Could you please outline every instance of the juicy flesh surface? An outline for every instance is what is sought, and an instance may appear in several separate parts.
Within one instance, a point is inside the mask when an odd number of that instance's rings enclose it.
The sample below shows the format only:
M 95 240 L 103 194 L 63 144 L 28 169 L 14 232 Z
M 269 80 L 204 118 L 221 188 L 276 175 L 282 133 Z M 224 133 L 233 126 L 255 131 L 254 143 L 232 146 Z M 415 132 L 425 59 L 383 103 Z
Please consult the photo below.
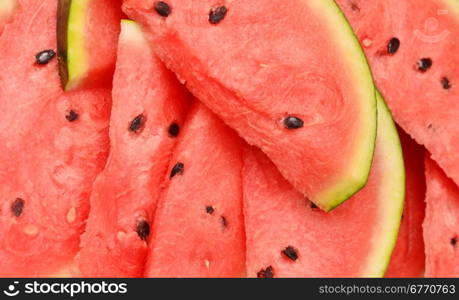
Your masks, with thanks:
M 120 21 L 122 17 L 121 8 L 121 0 L 100 0 L 96 1 L 86 0 L 72 0 L 70 8 L 68 27 L 67 31 L 68 51 L 67 55 L 68 65 L 69 80 L 66 85 L 66 90 L 78 89 L 91 87 L 104 86 L 110 86 L 116 60 L 116 49 L 118 38 L 120 31 Z
M 20 0 L 21 8 L 0 38 L 2 72 L 0 76 L 0 110 L 4 114 L 0 123 L 0 194 L 2 200 L 0 210 L 0 276 L 43 276 L 70 273 L 65 269 L 78 250 L 79 240 L 89 208 L 89 195 L 93 181 L 104 165 L 108 150 L 108 122 L 111 99 L 109 90 L 97 90 L 62 93 L 56 57 L 46 65 L 35 65 L 35 54 L 46 49 L 56 49 L 56 34 L 55 21 L 57 1 L 52 0 L 34 1 Z M 21 216 L 16 217 L 11 209 L 16 197 L 24 200 Z M 79 113 L 76 121 L 70 122 L 65 118 L 71 109 Z
M 377 85 L 391 109 L 397 123 L 419 143 L 425 146 L 449 177 L 459 184 L 459 138 L 459 129 L 457 118 L 459 111 L 459 91 L 458 86 L 459 78 L 457 71 L 459 64 L 459 56 L 455 55 L 459 52 L 459 3 L 454 0 L 428 0 L 424 1 L 414 0 L 374 0 L 370 1 L 356 0 L 338 0 L 361 42 L 369 60 Z M 387 55 L 387 45 L 394 36 L 400 40 L 400 49 L 393 55 Z M 432 61 L 432 67 L 424 73 L 418 71 L 416 67 L 418 60 L 429 57 Z M 448 79 L 450 87 L 446 90 L 442 81 Z
M 402 144 L 406 173 L 406 191 L 404 209 L 396 246 L 392 254 L 390 263 L 385 275 L 387 277 L 408 277 L 410 278 L 423 276 L 425 264 L 425 260 L 423 236 L 422 224 L 424 220 L 425 212 L 425 194 L 426 190 L 424 166 L 424 156 L 425 150 L 407 135 L 403 130 L 399 129 L 399 134 Z
M 190 114 L 174 153 L 169 170 L 173 169 L 177 162 L 184 163 L 183 173 L 179 173 L 171 178 L 167 177 L 168 185 L 158 205 L 150 246 L 151 250 L 145 273 L 146 277 L 240 277 L 245 275 L 245 240 L 242 210 L 242 194 L 241 177 L 242 161 L 241 150 L 242 142 L 238 136 L 203 105 L 196 102 Z M 208 207 L 213 209 L 210 214 Z
M 167 131 L 172 122 L 182 126 L 189 101 L 189 95 L 173 74 L 154 56 L 138 25 L 130 21 L 123 21 L 118 47 L 118 57 L 113 86 L 113 103 L 110 124 L 110 155 L 106 166 L 95 182 L 91 198 L 91 210 L 78 259 L 79 268 L 82 276 L 97 277 L 138 277 L 142 276 L 148 250 L 147 241 L 148 237 L 141 239 L 136 231 L 138 222 L 146 221 L 152 226 L 154 212 L 161 188 L 177 137 L 171 137 Z M 130 124 L 140 113 L 145 117 L 145 124 L 137 134 L 129 130 Z
M 310 203 L 287 182 L 283 179 L 275 167 L 262 152 L 253 148 L 245 151 L 243 176 L 244 196 L 244 211 L 247 242 L 247 271 L 249 277 L 256 277 L 258 272 L 272 266 L 275 277 L 379 277 L 383 276 L 396 240 L 404 199 L 404 170 L 401 150 L 396 130 L 387 110 L 381 109 L 375 158 L 369 180 L 365 188 L 332 212 L 326 213 L 312 207 Z M 298 260 L 292 261 L 281 252 L 290 246 L 297 250 Z
M 152 1 L 126 0 L 124 4 L 125 12 L 146 28 L 159 56 L 187 85 L 194 94 L 233 128 L 250 144 L 260 147 L 294 186 L 325 210 L 334 208 L 362 187 L 366 182 L 372 159 L 376 129 L 376 109 L 373 83 L 363 54 L 348 25 L 333 1 L 298 0 L 285 2 L 281 0 L 232 1 L 228 5 L 228 12 L 221 24 L 211 25 L 208 20 L 210 9 L 216 4 L 209 0 L 171 0 L 172 13 L 165 19 L 154 12 Z M 297 130 L 284 129 L 283 119 L 290 115 L 302 118 L 305 127 Z
M 457 242 L 459 239 L 459 188 L 448 178 L 440 167 L 430 158 L 426 157 L 426 169 L 427 191 L 426 200 L 427 204 L 426 211 L 426 217 L 424 223 L 424 234 L 426 261 L 425 277 L 459 277 L 459 259 Z

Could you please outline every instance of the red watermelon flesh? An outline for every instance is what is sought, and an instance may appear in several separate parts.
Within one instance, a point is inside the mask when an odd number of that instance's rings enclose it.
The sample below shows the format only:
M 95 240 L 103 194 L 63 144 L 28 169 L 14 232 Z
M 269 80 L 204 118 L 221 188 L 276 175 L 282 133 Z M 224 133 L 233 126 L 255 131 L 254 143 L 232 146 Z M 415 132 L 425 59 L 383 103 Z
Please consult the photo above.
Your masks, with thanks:
M 395 119 L 417 142 L 425 146 L 449 177 L 459 184 L 459 145 L 457 119 L 459 112 L 459 84 L 459 76 L 457 72 L 459 65 L 459 28 L 459 2 L 455 0 L 374 0 L 370 1 L 358 0 L 338 0 L 361 42 L 371 65 L 376 83 L 392 111 Z
M 0 3 L 0 34 L 1 34 L 6 24 L 10 22 L 18 6 L 17 0 L 2 0 Z
M 150 254 L 145 273 L 146 277 L 239 277 L 245 275 L 245 241 L 242 208 L 242 190 L 241 181 L 242 159 L 242 140 L 203 105 L 196 102 L 191 111 L 174 154 L 167 178 L 168 186 L 159 203 L 154 223 Z
M 320 211 L 285 181 L 274 166 L 263 153 L 254 148 L 246 150 L 244 158 L 243 186 L 244 196 L 244 211 L 247 241 L 247 271 L 249 277 L 382 277 L 388 264 L 396 239 L 401 217 L 404 197 L 404 185 L 405 181 L 402 154 L 396 129 L 384 104 L 380 101 L 378 121 L 378 135 L 375 158 L 369 180 L 365 188 L 332 212 L 328 213 Z
M 233 128 L 250 144 L 260 147 L 276 165 L 287 180 L 324 210 L 331 210 L 364 186 L 367 180 L 373 155 L 376 130 L 376 110 L 374 86 L 365 58 L 349 26 L 333 0 L 273 0 L 227 1 L 225 5 L 211 0 L 174 0 L 162 1 L 124 0 L 124 11 L 146 29 L 158 55 L 187 85 L 192 92 L 227 124 Z
M 449 179 L 438 165 L 431 159 L 426 156 L 426 170 L 427 190 L 426 203 L 427 201 L 426 216 L 424 224 L 424 233 L 426 260 L 426 277 L 459 277 L 459 247 L 458 243 L 459 237 L 459 188 Z
M 97 277 L 138 277 L 142 275 L 148 249 L 149 234 L 162 182 L 166 173 L 173 148 L 182 125 L 189 101 L 189 95 L 185 88 L 178 82 L 174 74 L 167 70 L 153 54 L 139 26 L 133 22 L 127 20 L 122 22 L 122 29 L 118 46 L 118 57 L 113 86 L 113 104 L 110 123 L 110 133 L 111 149 L 107 164 L 95 182 L 91 198 L 91 210 L 78 259 L 79 268 L 82 276 Z
M 45 49 L 56 49 L 56 0 L 20 1 L 21 8 L 0 39 L 2 71 L 0 75 L 0 110 L 3 116 L 0 122 L 0 193 L 2 201 L 0 211 L 0 276 L 61 276 L 69 274 L 68 265 L 78 250 L 79 240 L 89 208 L 89 195 L 93 181 L 105 163 L 108 147 L 108 122 L 111 99 L 109 90 L 97 90 L 63 93 L 61 88 L 56 57 L 43 66 L 35 64 L 35 55 Z
M 393 252 L 390 263 L 385 275 L 387 277 L 420 277 L 424 274 L 425 260 L 422 224 L 424 220 L 425 210 L 425 195 L 426 189 L 425 185 L 424 158 L 425 150 L 407 135 L 403 130 L 399 129 L 399 134 L 402 144 L 406 173 L 406 190 L 404 210 L 396 246 Z

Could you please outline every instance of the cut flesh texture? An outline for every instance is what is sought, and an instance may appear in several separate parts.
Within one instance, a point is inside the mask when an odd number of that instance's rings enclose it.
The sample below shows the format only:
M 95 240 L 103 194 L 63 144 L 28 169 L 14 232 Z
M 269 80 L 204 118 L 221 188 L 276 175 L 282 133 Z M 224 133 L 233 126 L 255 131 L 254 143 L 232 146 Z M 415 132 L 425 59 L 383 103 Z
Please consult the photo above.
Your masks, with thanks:
M 56 49 L 56 14 L 57 2 L 53 0 L 32 1 L 20 0 L 21 8 L 0 38 L 2 72 L 0 74 L 0 110 L 2 114 L 0 125 L 0 197 L 0 267 L 0 277 L 45 276 L 62 276 L 69 275 L 68 265 L 78 250 L 80 237 L 89 208 L 89 194 L 96 175 L 104 166 L 108 150 L 108 122 L 111 99 L 109 90 L 96 90 L 67 93 L 62 93 L 56 58 L 45 65 L 35 65 L 35 55 L 45 49 Z M 72 122 L 68 120 L 72 109 L 79 117 Z
M 196 102 L 191 111 L 174 154 L 170 168 L 172 177 L 167 179 L 169 184 L 158 205 L 153 231 L 150 254 L 146 269 L 146 277 L 242 277 L 245 273 L 245 241 L 242 208 L 242 186 L 241 181 L 242 159 L 242 140 L 202 104 Z M 177 163 L 183 163 L 183 170 L 178 172 Z
M 459 78 L 457 70 L 459 65 L 459 2 L 455 0 L 374 0 L 370 1 L 356 0 L 338 0 L 361 42 L 371 65 L 376 83 L 392 111 L 396 122 L 419 143 L 425 146 L 449 177 L 459 184 L 459 128 L 457 121 L 459 113 Z M 390 40 L 395 37 L 401 42 L 398 51 L 392 55 L 388 55 L 388 45 Z M 424 73 L 418 69 L 417 64 L 422 59 L 430 59 L 432 64 Z M 428 66 L 430 61 L 426 60 L 423 66 Z
M 274 277 L 382 277 L 388 264 L 397 236 L 403 207 L 405 179 L 402 154 L 399 140 L 395 126 L 385 105 L 379 101 L 379 123 L 375 157 L 369 180 L 365 188 L 342 205 L 328 214 L 315 208 L 299 193 L 292 188 L 280 175 L 272 163 L 258 150 L 249 150 L 245 153 L 243 179 L 244 193 L 244 211 L 247 241 L 247 268 L 248 276 L 269 277 L 270 270 Z M 298 255 L 296 260 L 288 258 L 293 256 Z M 289 256 L 283 253 L 284 249 Z
M 325 210 L 331 210 L 363 187 L 367 180 L 373 155 L 376 130 L 376 107 L 374 87 L 366 60 L 350 28 L 333 0 L 296 0 L 292 1 L 272 0 L 231 1 L 225 18 L 217 25 L 209 23 L 209 11 L 215 8 L 215 1 L 205 0 L 167 0 L 173 12 L 166 18 L 155 13 L 153 1 L 125 0 L 124 7 L 126 13 L 145 27 L 158 55 L 187 85 L 196 96 L 233 128 L 250 144 L 260 147 L 276 165 L 284 176 L 300 191 Z M 289 116 L 299 117 L 303 122 L 303 128 L 290 130 L 285 127 L 284 120 Z
M 425 277 L 459 277 L 459 247 L 458 243 L 459 237 L 459 189 L 445 174 L 434 161 L 426 156 L 426 170 L 427 190 L 426 203 L 427 201 L 426 216 L 424 224 L 424 233 L 426 260 L 426 268 Z
M 4 28 L 6 24 L 10 22 L 18 6 L 17 0 L 1 0 L 0 3 L 0 34 L 2 33 Z
M 425 261 L 423 235 L 422 224 L 424 220 L 425 210 L 425 195 L 426 189 L 425 185 L 424 156 L 425 150 L 407 135 L 403 130 L 399 129 L 399 135 L 401 140 L 404 157 L 406 173 L 406 190 L 404 210 L 399 232 L 396 246 L 393 252 L 389 266 L 385 275 L 387 277 L 421 277 L 424 272 Z
M 59 0 L 58 28 L 57 26 L 59 55 L 60 61 L 60 73 L 63 84 L 66 90 L 79 89 L 91 87 L 98 87 L 102 86 L 109 87 L 111 83 L 116 60 L 116 48 L 120 30 L 120 22 L 122 17 L 121 6 L 121 0 Z
M 165 176 L 177 136 L 168 134 L 171 124 L 182 126 L 190 97 L 189 93 L 153 54 L 139 26 L 131 21 L 123 21 L 118 48 L 118 57 L 113 86 L 113 105 L 110 124 L 110 134 L 111 148 L 109 158 L 104 170 L 96 180 L 91 197 L 91 210 L 85 234 L 82 239 L 82 249 L 78 258 L 79 267 L 82 276 L 97 277 L 138 277 L 142 276 L 148 250 L 147 242 L 150 225 L 152 221 L 162 182 Z M 132 126 L 137 119 L 139 126 Z

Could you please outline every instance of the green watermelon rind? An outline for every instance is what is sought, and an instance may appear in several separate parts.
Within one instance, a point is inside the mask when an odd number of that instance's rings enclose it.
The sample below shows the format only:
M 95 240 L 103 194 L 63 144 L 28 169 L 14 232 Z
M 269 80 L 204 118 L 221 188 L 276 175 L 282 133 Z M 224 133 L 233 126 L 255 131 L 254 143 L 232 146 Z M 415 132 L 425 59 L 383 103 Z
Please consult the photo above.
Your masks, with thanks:
M 385 221 L 379 229 L 385 233 L 379 236 L 377 242 L 373 244 L 373 250 L 368 260 L 367 267 L 363 272 L 363 277 L 383 277 L 390 262 L 391 256 L 396 244 L 402 216 L 403 212 L 405 196 L 405 182 L 406 178 L 405 167 L 401 143 L 396 126 L 394 122 L 390 111 L 379 92 L 377 92 L 378 114 L 379 129 L 377 133 L 383 136 L 379 138 L 384 141 L 377 146 L 383 148 L 381 152 L 385 154 L 384 167 L 390 170 L 390 174 L 384 174 L 388 183 L 380 183 L 386 187 L 381 193 L 388 193 L 382 197 L 387 203 L 383 208 L 381 219 Z
M 355 33 L 341 10 L 334 0 L 329 1 L 313 1 L 322 12 L 330 11 L 331 21 L 335 22 L 333 28 L 340 28 L 341 31 L 334 30 L 341 36 L 344 35 L 351 37 L 344 42 L 352 40 L 352 43 L 347 43 L 344 47 L 348 48 L 349 57 L 352 55 L 352 61 L 360 62 L 361 71 L 355 72 L 356 80 L 362 88 L 365 93 L 372 94 L 374 101 L 369 105 L 362 105 L 362 107 L 367 107 L 367 110 L 362 112 L 363 118 L 369 118 L 363 124 L 362 129 L 368 131 L 368 136 L 363 136 L 357 146 L 353 159 L 359 162 L 350 162 L 348 165 L 347 177 L 341 177 L 334 187 L 326 190 L 316 196 L 311 200 L 322 209 L 326 211 L 331 211 L 360 191 L 366 184 L 370 174 L 376 142 L 377 132 L 377 92 L 373 80 L 371 70 L 363 50 Z M 320 4 L 327 7 L 320 9 Z M 365 97 L 360 97 L 363 99 L 370 99 Z

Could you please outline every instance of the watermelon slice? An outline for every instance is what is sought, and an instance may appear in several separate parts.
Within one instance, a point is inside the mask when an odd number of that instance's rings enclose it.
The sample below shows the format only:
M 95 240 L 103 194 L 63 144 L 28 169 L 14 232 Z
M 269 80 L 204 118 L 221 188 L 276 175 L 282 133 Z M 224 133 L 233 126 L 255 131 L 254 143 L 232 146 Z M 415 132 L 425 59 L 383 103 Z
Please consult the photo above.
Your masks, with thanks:
M 377 84 L 394 115 L 395 120 L 419 143 L 425 146 L 449 177 L 459 184 L 459 126 L 457 126 L 457 117 L 459 113 L 459 77 L 457 71 L 459 67 L 459 33 L 459 0 L 374 0 L 370 1 L 360 0 L 338 0 L 361 42 L 369 60 Z
M 18 6 L 17 0 L 2 0 L 0 3 L 0 34 L 1 34 L 5 25 L 10 22 Z
M 420 277 L 424 274 L 425 261 L 423 235 L 422 224 L 424 220 L 425 210 L 425 195 L 426 189 L 425 185 L 424 158 L 425 150 L 407 135 L 403 130 L 399 129 L 399 135 L 401 139 L 406 169 L 406 190 L 404 210 L 396 246 L 393 252 L 389 266 L 385 276 L 388 277 Z
M 139 26 L 131 21 L 123 21 L 118 47 L 118 57 L 113 86 L 113 105 L 110 124 L 111 149 L 109 158 L 104 170 L 96 180 L 91 197 L 91 210 L 85 233 L 82 239 L 82 248 L 78 260 L 81 276 L 98 277 L 138 277 L 142 275 L 148 249 L 147 243 L 161 184 L 165 176 L 174 145 L 182 125 L 189 100 L 189 95 L 185 88 L 180 85 L 174 74 L 167 70 L 159 60 L 155 58 Z
M 424 233 L 426 260 L 426 277 L 459 277 L 459 247 L 458 243 L 459 237 L 459 188 L 454 184 L 452 180 L 448 179 L 440 167 L 430 158 L 426 157 L 426 170 L 427 190 L 426 203 L 427 201 L 426 216 L 424 226 Z
M 0 277 L 45 276 L 63 276 L 69 274 L 68 265 L 79 249 L 79 237 L 83 230 L 89 207 L 89 195 L 93 181 L 105 164 L 108 150 L 108 122 L 111 99 L 109 90 L 97 90 L 62 93 L 55 54 L 56 44 L 56 17 L 57 1 L 52 0 L 30 1 L 20 0 L 21 8 L 0 38 L 2 72 L 0 76 L 0 109 L 2 116 L 0 123 L 0 199 L 0 273 Z
M 57 22 L 58 50 L 60 66 L 60 74 L 63 85 L 66 90 L 91 87 L 104 86 L 109 86 L 111 83 L 116 60 L 116 47 L 120 29 L 120 21 L 122 17 L 121 6 L 121 0 L 59 0 L 59 5 Z
M 333 0 L 253 0 L 249 2 L 229 1 L 226 6 L 210 0 L 177 0 L 159 1 L 125 0 L 124 7 L 126 13 L 145 27 L 157 53 L 197 97 L 234 129 L 250 144 L 260 147 L 276 165 L 287 180 L 324 210 L 331 210 L 364 186 L 367 180 L 373 155 L 376 130 L 376 107 L 374 86 L 365 58 L 350 28 Z
M 401 218 L 404 198 L 405 178 L 402 153 L 396 128 L 384 103 L 379 100 L 379 122 L 377 144 L 374 164 L 367 186 L 341 206 L 328 214 L 319 210 L 286 182 L 267 158 L 258 150 L 250 149 L 245 154 L 243 178 L 244 194 L 244 211 L 247 241 L 247 272 L 250 277 L 377 277 L 383 276 L 395 244 Z
M 242 166 L 242 140 L 203 105 L 196 101 L 191 111 L 174 154 L 167 178 L 169 184 L 159 203 L 154 223 L 150 254 L 145 273 L 146 277 L 239 277 L 245 274 L 245 240 L 243 223 L 241 174 Z

